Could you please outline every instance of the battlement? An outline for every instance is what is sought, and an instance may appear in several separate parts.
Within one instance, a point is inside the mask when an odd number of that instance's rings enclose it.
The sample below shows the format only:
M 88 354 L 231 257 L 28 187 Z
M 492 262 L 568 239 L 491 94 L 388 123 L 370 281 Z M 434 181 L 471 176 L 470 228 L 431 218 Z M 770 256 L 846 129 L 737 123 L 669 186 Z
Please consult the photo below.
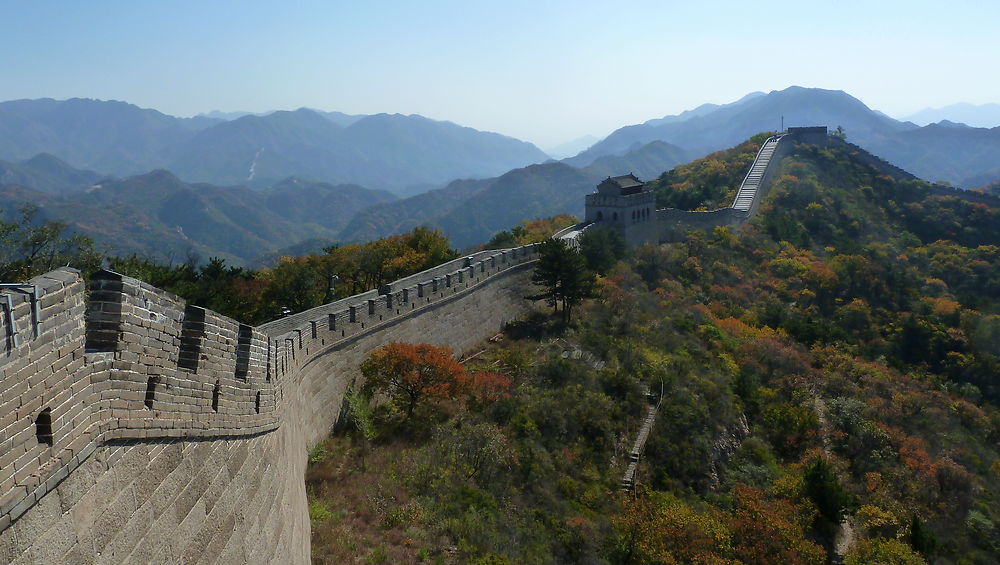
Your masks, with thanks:
M 412 315 L 435 304 L 472 289 L 484 281 L 502 272 L 537 259 L 536 243 L 511 249 L 485 251 L 462 257 L 388 284 L 379 289 L 366 292 L 264 324 L 259 329 L 270 338 L 273 349 L 270 358 L 275 360 L 274 374 L 279 377 L 295 372 L 324 350 L 370 333 L 403 317 Z
M 655 209 L 656 193 L 645 188 L 644 184 L 632 175 L 610 178 L 602 182 L 594 193 L 585 196 L 586 217 L 584 222 L 573 228 L 574 238 L 588 228 L 603 227 L 617 231 L 631 248 L 644 244 L 677 241 L 683 238 L 688 231 L 695 229 L 708 230 L 723 226 L 738 226 L 747 221 L 755 212 L 773 174 L 773 168 L 768 166 L 772 160 L 779 160 L 785 154 L 790 143 L 779 143 L 783 138 L 795 142 L 814 142 L 818 139 L 827 140 L 827 131 L 825 126 L 802 128 L 792 128 L 788 134 L 769 137 L 762 145 L 730 205 L 719 209 L 707 211 L 690 211 L 674 209 Z
M 298 401 L 308 394 L 338 399 L 354 377 L 343 374 L 336 382 L 325 380 L 324 391 L 298 389 L 307 379 L 311 388 L 318 382 L 302 370 L 336 350 L 468 295 L 501 274 L 522 270 L 538 257 L 534 244 L 512 249 L 481 252 L 463 257 L 370 291 L 257 327 L 242 324 L 210 310 L 187 304 L 183 299 L 134 278 L 104 270 L 92 275 L 88 289 L 76 270 L 60 268 L 0 294 L 0 533 L 13 523 L 85 461 L 99 446 L 115 441 L 140 441 L 188 438 L 227 439 L 258 436 L 276 430 L 286 420 L 325 422 L 308 433 L 318 439 L 328 431 L 330 404 L 298 402 L 296 411 L 309 404 L 310 415 L 288 414 L 288 393 Z M 495 324 L 496 314 L 470 310 L 460 315 Z M 430 319 L 421 323 L 449 323 L 445 320 Z
M 827 126 L 808 126 L 806 127 L 788 127 L 786 134 L 788 137 L 802 143 L 822 146 L 826 146 L 830 139 Z
M 98 444 L 118 439 L 235 436 L 257 434 L 276 428 L 277 391 L 266 377 L 267 339 L 260 331 L 210 311 L 186 305 L 183 300 L 140 281 L 108 271 L 101 271 L 93 277 L 88 293 L 77 271 L 60 269 L 30 280 L 34 293 L 6 293 L 0 333 L 7 337 L 0 355 L 0 495 L 0 527 L 6 527 L 82 462 Z

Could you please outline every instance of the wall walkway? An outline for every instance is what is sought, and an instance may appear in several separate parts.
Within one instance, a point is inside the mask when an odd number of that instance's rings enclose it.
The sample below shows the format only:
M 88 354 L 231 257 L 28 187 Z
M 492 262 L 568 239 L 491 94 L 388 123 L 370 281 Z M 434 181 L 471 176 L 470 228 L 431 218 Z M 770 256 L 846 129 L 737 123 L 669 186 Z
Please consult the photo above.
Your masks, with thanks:
M 465 257 L 372 291 L 257 327 L 246 326 L 131 278 L 106 271 L 97 274 L 87 289 L 77 272 L 63 268 L 32 280 L 26 289 L 9 289 L 0 298 L 0 563 L 308 563 L 310 531 L 304 482 L 308 448 L 327 435 L 339 417 L 344 392 L 356 378 L 359 363 L 375 348 L 389 341 L 418 341 L 450 346 L 460 353 L 530 309 L 530 271 L 536 255 L 533 245 Z

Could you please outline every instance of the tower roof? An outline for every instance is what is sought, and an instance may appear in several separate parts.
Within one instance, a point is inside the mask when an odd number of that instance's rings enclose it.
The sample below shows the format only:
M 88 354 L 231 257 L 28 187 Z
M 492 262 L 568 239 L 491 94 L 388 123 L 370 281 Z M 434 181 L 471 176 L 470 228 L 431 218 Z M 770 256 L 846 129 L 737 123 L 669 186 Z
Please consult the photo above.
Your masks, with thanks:
M 605 194 L 626 195 L 635 194 L 643 191 L 645 184 L 633 174 L 629 173 L 628 175 L 609 177 L 600 183 L 597 188 L 599 193 Z

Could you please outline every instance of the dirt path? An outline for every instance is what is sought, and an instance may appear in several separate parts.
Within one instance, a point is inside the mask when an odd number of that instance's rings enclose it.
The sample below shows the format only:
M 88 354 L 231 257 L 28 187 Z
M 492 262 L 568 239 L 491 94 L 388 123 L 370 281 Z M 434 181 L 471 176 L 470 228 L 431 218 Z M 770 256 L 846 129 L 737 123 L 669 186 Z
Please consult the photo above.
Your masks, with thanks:
M 855 541 L 855 535 L 851 516 L 845 516 L 839 526 L 834 539 L 834 552 L 833 563 L 841 563 Z M 820 424 L 822 446 L 824 454 L 829 457 L 831 453 L 831 444 L 826 402 L 813 390 L 814 409 Z

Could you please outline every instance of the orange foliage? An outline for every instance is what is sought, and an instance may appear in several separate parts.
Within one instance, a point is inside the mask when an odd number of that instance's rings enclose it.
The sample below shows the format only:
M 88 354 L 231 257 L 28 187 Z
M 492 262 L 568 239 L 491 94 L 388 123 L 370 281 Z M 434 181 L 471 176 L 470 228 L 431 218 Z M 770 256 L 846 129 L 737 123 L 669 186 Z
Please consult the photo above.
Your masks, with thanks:
M 742 321 L 736 318 L 730 317 L 716 320 L 716 324 L 721 330 L 734 337 L 742 337 L 752 331 L 753 329 Z
M 915 471 L 920 478 L 924 480 L 928 480 L 934 477 L 936 473 L 936 465 L 929 454 L 927 450 L 925 442 L 920 438 L 911 436 L 906 436 L 902 440 L 899 450 L 900 459 L 907 467 Z
M 425 399 L 440 400 L 453 397 L 465 391 L 469 382 L 464 367 L 454 360 L 452 348 L 435 346 L 428 344 L 391 343 L 374 351 L 361 365 L 361 370 L 366 379 L 365 386 L 374 391 L 386 393 L 402 408 L 406 409 L 407 419 L 411 416 L 418 403 Z
M 821 564 L 825 559 L 825 553 L 822 548 L 805 537 L 803 524 L 799 523 L 795 505 L 784 499 L 768 500 L 761 491 L 741 484 L 733 488 L 738 507 L 726 522 L 733 534 L 733 545 L 736 555 L 741 562 L 748 564 L 763 564 L 780 563 L 792 565 Z
M 470 387 L 471 396 L 481 402 L 490 403 L 510 396 L 510 391 L 512 387 L 512 382 L 510 378 L 503 374 L 494 372 L 484 371 L 479 371 L 472 376 Z

